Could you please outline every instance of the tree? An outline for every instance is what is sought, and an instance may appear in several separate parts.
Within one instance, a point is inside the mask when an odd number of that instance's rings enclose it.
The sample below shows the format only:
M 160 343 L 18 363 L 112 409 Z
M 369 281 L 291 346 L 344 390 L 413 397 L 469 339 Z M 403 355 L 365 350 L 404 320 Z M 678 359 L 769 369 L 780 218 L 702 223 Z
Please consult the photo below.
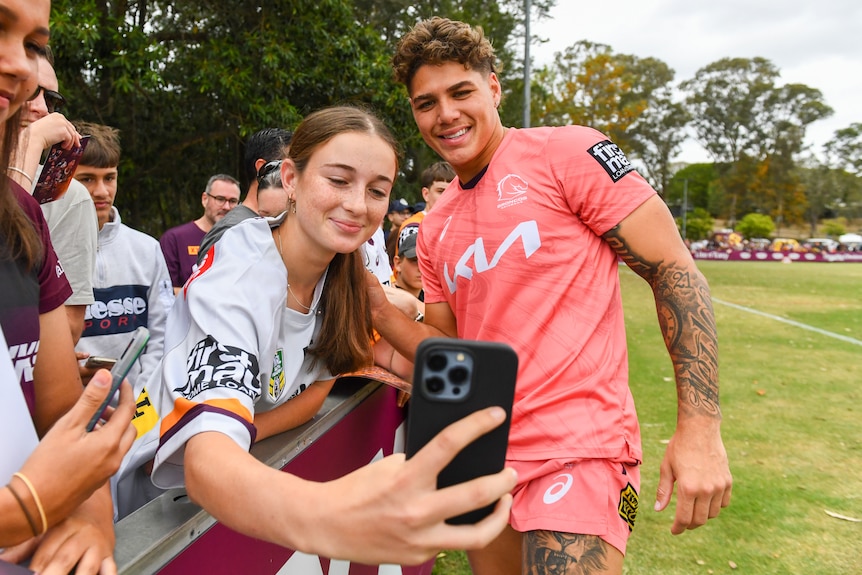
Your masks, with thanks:
M 797 213 L 786 208 L 796 195 L 793 179 L 794 159 L 802 150 L 806 126 L 833 113 L 823 101 L 821 91 L 798 84 L 776 87 L 779 70 L 765 58 L 725 58 L 699 69 L 693 78 L 682 83 L 681 88 L 688 93 L 687 100 L 697 138 L 719 165 L 724 167 L 720 174 L 729 202 L 726 211 L 732 224 L 754 178 L 768 174 L 771 181 L 761 183 L 760 189 L 769 191 L 773 198 L 759 201 L 772 201 L 779 215 Z
M 750 213 L 742 218 L 735 228 L 735 231 L 740 232 L 746 239 L 757 238 L 767 238 L 771 236 L 775 230 L 775 224 L 768 215 L 755 213 Z
M 690 115 L 683 104 L 673 100 L 671 87 L 665 86 L 658 89 L 648 100 L 648 105 L 631 130 L 632 136 L 631 144 L 637 157 L 641 159 L 646 169 L 648 180 L 662 196 L 666 197 L 670 181 L 672 160 L 680 153 L 682 143 L 688 138 L 685 129 L 690 120 Z
M 711 236 L 714 225 L 714 220 L 707 211 L 701 208 L 695 208 L 690 215 L 686 216 L 684 239 L 692 241 L 697 241 L 707 239 Z M 676 220 L 678 229 L 682 232 L 682 217 L 677 217 Z
M 537 118 L 539 123 L 546 125 L 561 125 L 578 124 L 592 127 L 608 135 L 617 145 L 629 152 L 636 148 L 630 129 L 644 113 L 653 92 L 667 85 L 673 78 L 673 71 L 662 61 L 652 58 L 641 59 L 633 55 L 615 54 L 609 46 L 582 40 L 556 54 L 554 63 L 538 72 L 537 78 L 543 83 L 545 97 L 539 107 Z
M 336 0 L 274 0 L 263 5 L 248 0 L 226 3 L 204 0 L 176 3 L 163 0 L 136 1 L 54 0 L 52 42 L 57 52 L 57 69 L 62 88 L 68 93 L 76 116 L 119 127 L 124 148 L 118 199 L 125 220 L 157 236 L 166 227 L 199 216 L 199 196 L 208 177 L 217 171 L 239 175 L 244 140 L 257 129 L 273 126 L 293 128 L 308 111 L 336 103 L 360 103 L 377 111 L 402 139 L 416 133 L 409 109 L 392 81 L 387 47 L 375 30 L 357 24 L 351 4 Z
M 717 215 L 712 211 L 711 206 L 714 202 L 713 197 L 717 192 L 716 185 L 718 177 L 714 164 L 701 163 L 687 165 L 675 172 L 665 190 L 664 198 L 667 204 L 678 211 L 682 208 L 684 199 L 688 209 L 700 208 L 709 212 L 713 216 Z
M 825 149 L 827 156 L 834 167 L 844 169 L 857 174 L 862 175 L 862 123 L 853 123 L 849 127 L 842 129 L 836 131 L 832 139 L 825 145 Z

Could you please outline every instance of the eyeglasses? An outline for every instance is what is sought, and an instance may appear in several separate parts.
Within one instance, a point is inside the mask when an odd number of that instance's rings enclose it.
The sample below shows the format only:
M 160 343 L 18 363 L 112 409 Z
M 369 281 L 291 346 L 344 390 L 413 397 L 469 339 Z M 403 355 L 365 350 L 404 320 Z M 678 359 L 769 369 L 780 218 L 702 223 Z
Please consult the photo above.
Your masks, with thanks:
M 281 163 L 282 165 L 282 160 L 275 160 L 269 162 L 265 164 L 258 170 L 257 175 L 257 179 L 259 185 L 262 180 L 275 171 L 280 169 Z
M 29 99 L 29 101 L 35 100 L 43 92 L 48 113 L 59 112 L 66 104 L 66 99 L 58 92 L 47 89 L 41 86 L 38 86 L 36 91 Z
M 240 201 L 236 198 L 227 198 L 222 196 L 218 196 L 214 195 L 209 192 L 205 192 L 209 197 L 219 204 L 223 204 L 228 203 L 231 207 L 235 207 Z

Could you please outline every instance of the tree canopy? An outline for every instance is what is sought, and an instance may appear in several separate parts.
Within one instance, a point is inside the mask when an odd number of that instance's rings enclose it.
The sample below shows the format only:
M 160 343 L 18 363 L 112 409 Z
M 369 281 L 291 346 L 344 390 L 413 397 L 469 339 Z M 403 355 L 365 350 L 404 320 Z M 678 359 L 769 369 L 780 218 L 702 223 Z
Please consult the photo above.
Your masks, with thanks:
M 482 26 L 501 58 L 504 95 L 501 112 L 505 126 L 520 126 L 523 89 L 524 2 L 520 0 L 436 0 L 420 3 L 399 0 L 271 0 L 267 2 L 194 0 L 179 3 L 162 0 L 53 0 L 52 39 L 61 91 L 68 97 L 70 118 L 101 122 L 120 128 L 123 148 L 117 204 L 127 222 L 156 236 L 168 227 L 200 216 L 199 196 L 208 177 L 219 171 L 240 177 L 244 143 L 250 134 L 267 127 L 293 128 L 308 112 L 331 104 L 354 103 L 373 109 L 392 128 L 405 150 L 394 194 L 418 201 L 418 175 L 424 167 L 437 159 L 416 131 L 404 89 L 393 82 L 389 60 L 398 40 L 417 20 L 439 14 Z M 766 58 L 727 58 L 705 65 L 693 77 L 675 85 L 674 71 L 659 59 L 615 53 L 610 46 L 577 39 L 549 65 L 534 71 L 531 89 L 533 124 L 586 124 L 606 133 L 637 161 L 638 168 L 672 205 L 680 203 L 681 182 L 688 180 L 690 204 L 731 219 L 751 211 L 771 214 L 778 221 L 809 220 L 817 213 L 859 205 L 859 180 L 862 171 L 862 123 L 838 131 L 826 149 L 828 158 L 824 164 L 809 159 L 802 165 L 806 127 L 832 113 L 818 89 L 800 84 L 777 85 L 779 70 Z M 713 156 L 714 165 L 674 174 L 681 145 L 692 134 Z M 545 17 L 557 0 L 532 0 L 533 18 Z M 831 174 L 823 181 L 812 174 Z

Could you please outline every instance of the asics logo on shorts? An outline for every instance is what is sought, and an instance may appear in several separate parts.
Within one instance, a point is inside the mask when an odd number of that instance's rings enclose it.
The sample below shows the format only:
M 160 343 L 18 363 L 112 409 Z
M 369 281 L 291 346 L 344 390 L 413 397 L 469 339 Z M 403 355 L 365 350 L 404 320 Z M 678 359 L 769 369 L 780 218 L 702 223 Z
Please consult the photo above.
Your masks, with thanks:
M 562 499 L 569 491 L 573 483 L 573 479 L 572 475 L 565 473 L 557 476 L 553 479 L 564 479 L 564 481 L 558 481 L 552 484 L 545 492 L 543 496 L 543 502 L 548 505 L 555 503 Z

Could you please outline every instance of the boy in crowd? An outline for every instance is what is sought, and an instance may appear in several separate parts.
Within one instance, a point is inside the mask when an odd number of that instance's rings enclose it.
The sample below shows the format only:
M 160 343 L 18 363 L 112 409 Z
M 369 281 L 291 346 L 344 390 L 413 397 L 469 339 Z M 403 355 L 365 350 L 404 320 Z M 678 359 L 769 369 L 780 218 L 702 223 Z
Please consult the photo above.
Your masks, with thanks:
M 133 331 L 140 326 L 148 327 L 151 336 L 146 349 L 127 377 L 138 395 L 146 377 L 155 370 L 161 357 L 166 317 L 173 302 L 173 291 L 169 274 L 159 243 L 153 238 L 122 223 L 119 212 L 114 205 L 117 192 L 120 149 L 118 130 L 108 126 L 80 122 L 75 125 L 80 134 L 91 136 L 74 176 L 88 189 L 95 205 L 99 229 L 94 288 L 95 303 L 88 306 L 85 315 L 84 331 L 76 350 L 85 356 L 120 357 Z M 96 370 L 81 367 L 82 378 L 87 382 Z
M 169 273 L 159 242 L 153 238 L 122 223 L 119 212 L 114 205 L 118 183 L 118 168 L 121 153 L 118 130 L 109 126 L 80 122 L 75 124 L 79 134 L 91 136 L 74 177 L 87 188 L 95 205 L 99 228 L 94 289 L 95 303 L 87 307 L 83 335 L 76 348 L 81 359 L 91 356 L 119 358 L 128 343 L 132 332 L 139 326 L 148 327 L 150 338 L 145 350 L 128 374 L 138 406 L 132 422 L 140 437 L 158 423 L 158 415 L 144 386 L 149 376 L 156 371 L 162 357 L 167 315 L 175 299 Z M 142 470 L 136 470 L 126 477 L 113 476 L 111 483 L 116 520 L 120 519 L 159 493 Z M 97 370 L 80 366 L 82 379 L 87 382 Z
M 579 126 L 516 129 L 504 127 L 497 110 L 502 95 L 493 49 L 480 28 L 437 17 L 418 23 L 400 42 L 392 62 L 397 80 L 406 86 L 417 127 L 427 144 L 453 167 L 457 175 L 420 227 L 417 248 L 425 296 L 425 323 L 415 322 L 386 302 L 381 290 L 369 282 L 376 328 L 407 358 L 412 358 L 419 342 L 426 337 L 443 336 L 507 342 L 518 352 L 520 363 L 507 460 L 519 472 L 509 527 L 485 549 L 468 553 L 475 574 L 488 575 L 531 573 L 622 573 L 626 543 L 638 510 L 639 467 L 642 457 L 638 422 L 628 380 L 627 353 L 617 263 L 621 259 L 652 286 L 661 328 L 675 370 L 678 401 L 677 426 L 662 461 L 655 510 L 666 508 L 676 485 L 677 499 L 672 534 L 699 527 L 729 504 L 732 480 L 720 432 L 717 338 L 708 285 L 682 241 L 666 205 L 636 171 L 619 148 L 598 131 Z
M 399 242 L 398 253 L 394 259 L 393 273 L 391 282 L 396 288 L 404 290 L 408 292 L 420 301 L 424 301 L 424 294 L 422 286 L 422 279 L 421 272 L 419 268 L 418 259 L 416 252 L 416 243 L 417 233 L 407 234 L 403 240 Z

